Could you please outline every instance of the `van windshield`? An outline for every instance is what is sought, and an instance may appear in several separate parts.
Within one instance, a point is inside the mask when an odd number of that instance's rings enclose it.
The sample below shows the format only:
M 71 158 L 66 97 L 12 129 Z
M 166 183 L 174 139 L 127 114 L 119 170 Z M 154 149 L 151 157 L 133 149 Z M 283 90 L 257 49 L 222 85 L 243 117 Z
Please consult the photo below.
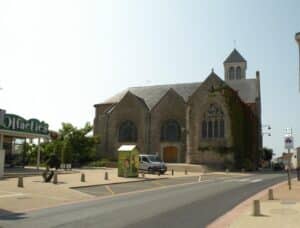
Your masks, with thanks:
M 148 155 L 148 159 L 152 162 L 162 162 L 160 158 L 158 156 L 154 155 L 150 155 L 149 157 Z

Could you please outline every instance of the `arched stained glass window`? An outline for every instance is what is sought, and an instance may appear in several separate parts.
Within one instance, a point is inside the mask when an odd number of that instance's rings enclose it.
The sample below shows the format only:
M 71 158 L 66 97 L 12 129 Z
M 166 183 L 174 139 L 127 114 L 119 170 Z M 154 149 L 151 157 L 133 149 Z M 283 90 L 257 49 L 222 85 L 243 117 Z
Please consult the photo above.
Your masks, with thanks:
M 224 132 L 225 134 L 224 125 L 224 121 L 222 118 L 220 121 L 220 138 L 224 138 Z
M 219 136 L 219 120 L 215 119 L 214 122 L 214 135 L 213 133 L 214 137 L 214 138 L 218 138 Z
M 181 129 L 179 123 L 175 120 L 168 120 L 164 122 L 161 129 L 161 140 L 164 141 L 169 141 L 173 142 L 180 141 L 181 135 Z
M 201 133 L 203 139 L 210 138 L 224 138 L 225 133 L 225 129 L 224 114 L 222 110 L 218 105 L 214 104 L 210 104 L 210 105 L 207 110 L 204 114 L 202 122 Z
M 208 121 L 204 120 L 202 122 L 202 138 L 207 138 L 207 122 Z
M 210 119 L 208 122 L 208 138 L 212 138 L 213 134 L 211 133 L 213 133 L 213 129 L 212 122 Z
M 120 125 L 119 130 L 119 142 L 136 142 L 137 140 L 137 129 L 135 125 L 132 121 L 125 121 Z

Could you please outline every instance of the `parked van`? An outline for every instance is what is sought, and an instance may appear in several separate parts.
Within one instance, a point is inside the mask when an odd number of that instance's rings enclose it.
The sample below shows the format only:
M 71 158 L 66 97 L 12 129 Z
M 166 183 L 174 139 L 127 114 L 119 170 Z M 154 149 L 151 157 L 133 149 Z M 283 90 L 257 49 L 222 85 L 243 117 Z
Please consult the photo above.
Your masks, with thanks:
M 157 155 L 151 154 L 140 154 L 139 157 L 139 162 L 140 162 L 139 166 L 139 170 L 141 171 L 145 171 L 151 173 L 159 172 L 160 174 L 164 174 L 167 170 L 167 168 L 165 164 Z

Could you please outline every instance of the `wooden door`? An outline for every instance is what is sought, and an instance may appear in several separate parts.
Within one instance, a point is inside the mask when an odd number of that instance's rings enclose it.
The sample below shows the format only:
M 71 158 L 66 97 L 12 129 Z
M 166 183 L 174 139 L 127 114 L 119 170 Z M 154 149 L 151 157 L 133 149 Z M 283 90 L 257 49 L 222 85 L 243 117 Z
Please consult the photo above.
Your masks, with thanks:
M 176 163 L 177 162 L 177 158 L 178 152 L 177 148 L 173 146 L 168 146 L 170 147 L 165 147 L 163 152 L 164 154 L 163 153 L 163 158 L 164 162 L 172 163 Z

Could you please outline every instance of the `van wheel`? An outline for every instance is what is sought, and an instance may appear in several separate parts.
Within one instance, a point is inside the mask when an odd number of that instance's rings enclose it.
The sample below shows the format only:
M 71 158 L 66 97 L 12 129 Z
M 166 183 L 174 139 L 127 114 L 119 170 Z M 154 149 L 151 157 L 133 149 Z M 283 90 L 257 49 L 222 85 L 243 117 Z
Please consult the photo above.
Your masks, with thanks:
M 151 167 L 149 168 L 148 169 L 148 173 L 152 173 L 151 174 L 153 173 L 153 169 Z

